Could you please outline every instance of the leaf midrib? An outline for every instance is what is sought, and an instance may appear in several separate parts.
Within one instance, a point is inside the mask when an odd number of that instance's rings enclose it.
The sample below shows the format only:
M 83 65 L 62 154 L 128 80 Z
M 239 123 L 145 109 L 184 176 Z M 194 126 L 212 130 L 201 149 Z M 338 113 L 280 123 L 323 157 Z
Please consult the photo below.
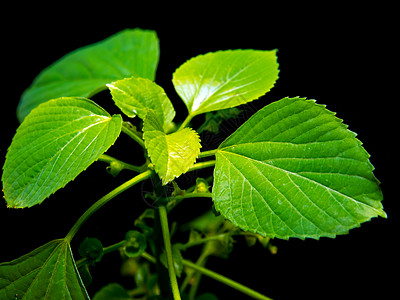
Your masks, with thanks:
M 262 198 L 264 202 L 269 209 L 281 222 L 285 224 L 290 231 L 294 234 L 303 236 L 303 235 L 296 232 L 290 225 L 284 220 L 271 208 L 266 200 L 258 190 L 244 175 L 235 165 L 231 163 L 232 166 L 241 174 L 243 178 L 252 188 L 252 190 L 256 191 L 258 195 Z M 268 180 L 268 181 L 275 190 L 286 200 L 289 205 L 295 209 L 300 216 L 305 219 L 312 224 L 322 232 L 328 233 L 312 220 L 308 218 L 295 206 L 293 204 L 272 182 Z M 327 214 L 327 213 L 320 208 L 307 196 L 306 196 L 310 201 L 312 203 L 321 211 Z M 258 170 L 256 171 L 260 173 L 259 169 L 253 164 L 253 166 Z M 261 228 L 262 228 L 257 217 L 256 218 L 258 223 Z M 271 219 L 270 223 L 273 229 L 273 223 Z M 275 229 L 274 231 L 275 235 L 279 234 L 276 234 Z M 224 158 L 228 161 L 229 161 L 226 157 Z M 265 177 L 262 173 L 260 174 L 264 177 Z M 251 162 L 256 161 L 255 159 Z M 289 176 L 287 177 L 291 180 Z M 296 187 L 297 185 L 293 183 Z M 329 214 L 328 216 L 332 218 Z M 231 201 L 232 203 L 232 199 L 231 197 Z M 335 221 L 339 222 L 335 219 Z M 319 234 L 314 234 L 317 235 Z

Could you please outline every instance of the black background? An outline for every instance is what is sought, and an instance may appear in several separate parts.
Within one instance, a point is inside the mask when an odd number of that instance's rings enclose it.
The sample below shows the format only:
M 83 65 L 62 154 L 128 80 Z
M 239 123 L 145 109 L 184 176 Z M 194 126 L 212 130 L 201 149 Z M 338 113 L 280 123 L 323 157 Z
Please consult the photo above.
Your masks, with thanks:
M 247 48 L 267 50 L 277 49 L 280 66 L 279 80 L 271 92 L 250 106 L 248 115 L 269 103 L 287 96 L 299 96 L 314 99 L 336 113 L 358 136 L 371 156 L 377 178 L 382 182 L 385 209 L 389 219 L 376 218 L 345 235 L 335 239 L 274 241 L 279 253 L 273 256 L 259 246 L 247 248 L 243 240 L 238 240 L 229 260 L 211 258 L 207 266 L 275 299 L 393 299 L 395 287 L 393 281 L 398 271 L 398 262 L 396 237 L 399 215 L 395 208 L 398 197 L 395 192 L 398 164 L 396 145 L 399 125 L 396 121 L 397 95 L 393 90 L 396 68 L 393 54 L 395 37 L 391 12 L 393 8 L 382 5 L 378 7 L 320 6 L 274 8 L 269 3 L 265 5 L 247 3 L 217 10 L 215 3 L 190 5 L 181 12 L 170 6 L 159 7 L 155 4 L 144 7 L 108 4 L 96 11 L 66 4 L 56 7 L 25 7 L 24 14 L 16 7 L 8 11 L 9 15 L 2 22 L 2 79 L 0 159 L 3 164 L 6 150 L 18 125 L 14 113 L 21 94 L 41 70 L 70 51 L 103 39 L 125 28 L 139 28 L 156 30 L 160 41 L 161 53 L 156 82 L 164 88 L 178 112 L 185 113 L 185 107 L 176 94 L 171 81 L 173 71 L 190 57 L 216 50 Z M 0 262 L 14 259 L 53 239 L 64 237 L 75 221 L 93 202 L 130 177 L 127 172 L 114 179 L 104 172 L 104 165 L 96 163 L 66 187 L 41 204 L 29 209 L 17 210 L 7 209 L 4 202 L 0 204 L 0 225 L 1 231 Z M 92 217 L 78 233 L 72 244 L 73 251 L 85 236 L 98 236 L 105 246 L 123 239 L 125 231 L 133 226 L 134 218 L 148 206 L 140 195 L 147 185 L 140 185 L 111 202 Z M 94 282 L 88 289 L 91 295 L 101 286 L 116 279 L 119 271 L 118 255 L 109 255 L 93 271 Z M 184 222 L 189 214 L 208 208 L 213 204 L 205 199 L 184 204 L 170 217 Z M 246 298 L 217 282 L 204 278 L 200 290 L 214 292 L 222 299 L 229 299 L 234 295 Z M 122 136 L 110 151 L 118 157 L 129 159 L 136 153 L 130 140 Z M 118 113 L 109 100 L 106 92 L 94 98 L 111 113 Z M 207 146 L 212 149 L 216 141 L 211 140 Z

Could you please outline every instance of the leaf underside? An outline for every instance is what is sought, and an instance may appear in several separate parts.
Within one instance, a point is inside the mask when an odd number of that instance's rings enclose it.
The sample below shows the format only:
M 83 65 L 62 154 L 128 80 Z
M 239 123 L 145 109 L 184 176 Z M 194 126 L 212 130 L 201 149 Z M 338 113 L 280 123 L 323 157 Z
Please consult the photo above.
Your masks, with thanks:
M 82 282 L 76 267 L 70 247 L 69 243 L 62 239 L 52 241 L 21 257 L 13 261 L 0 264 L 0 299 L 42 299 L 47 300 L 58 299 L 62 300 L 67 299 L 75 300 L 82 299 L 90 299 Z
M 190 114 L 194 115 L 234 107 L 252 101 L 262 96 L 270 90 L 274 85 L 279 73 L 277 59 L 275 50 L 271 51 L 249 50 L 231 50 L 209 53 L 192 58 L 179 67 L 173 75 L 173 83 L 177 92 L 184 102 Z
M 369 161 L 369 156 L 353 133 L 334 114 L 312 100 L 307 100 L 300 98 L 286 98 L 269 105 L 260 110 L 220 145 L 216 154 L 215 181 L 213 189 L 213 199 L 217 210 L 238 227 L 266 236 L 286 239 L 290 237 L 307 238 L 334 237 L 339 234 L 346 234 L 351 229 L 376 216 L 386 217 L 381 205 L 382 195 L 378 181 L 373 174 L 373 167 Z
M 122 119 L 119 115 L 111 116 L 100 107 L 89 99 L 65 97 L 48 101 L 35 108 L 19 127 L 7 152 L 2 179 L 5 197 L 9 207 L 16 208 L 30 207 L 41 202 L 57 190 L 63 187 L 89 166 L 114 143 L 121 131 Z
M 121 79 L 133 76 L 143 77 L 154 81 L 159 58 L 159 43 L 156 33 L 153 31 L 137 29 L 126 29 L 100 42 L 84 47 L 78 49 L 66 55 L 42 71 L 35 79 L 30 87 L 23 93 L 17 110 L 18 118 L 21 122 L 25 117 L 33 108 L 46 101 L 60 97 L 70 96 L 79 97 L 89 97 L 106 88 L 106 84 Z
M 156 172 L 162 180 L 164 185 L 168 183 L 188 170 L 195 162 L 201 148 L 199 136 L 195 131 L 189 128 L 185 128 L 167 135 L 163 130 L 163 126 L 154 111 L 149 111 L 147 116 L 144 121 L 144 126 L 143 126 L 145 145 L 152 163 L 155 167 Z

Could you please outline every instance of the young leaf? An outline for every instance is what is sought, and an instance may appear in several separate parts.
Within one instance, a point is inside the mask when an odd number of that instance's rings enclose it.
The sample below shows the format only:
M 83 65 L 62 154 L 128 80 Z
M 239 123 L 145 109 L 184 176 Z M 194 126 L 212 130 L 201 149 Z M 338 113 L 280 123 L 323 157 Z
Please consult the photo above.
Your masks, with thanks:
M 32 109 L 41 103 L 51 99 L 67 96 L 84 97 L 89 97 L 104 89 L 106 84 L 124 78 L 135 76 L 147 78 L 151 80 L 155 80 L 155 74 L 159 58 L 159 43 L 156 33 L 152 31 L 136 29 L 126 29 L 100 42 L 84 47 L 78 49 L 66 55 L 40 73 L 29 88 L 22 95 L 17 111 L 18 117 L 21 122 Z
M 9 207 L 17 208 L 30 207 L 41 202 L 50 195 L 64 186 L 89 166 L 114 143 L 121 131 L 122 119 L 119 115 L 111 116 L 100 107 L 90 100 L 82 98 L 74 98 L 66 97 L 52 100 L 42 104 L 33 110 L 19 127 L 6 156 L 2 180 L 6 200 Z
M 188 108 L 189 114 L 194 115 L 217 110 L 234 107 L 251 101 L 256 99 L 263 95 L 271 89 L 278 78 L 278 67 L 276 51 L 242 50 L 230 50 L 226 51 L 221 51 L 198 56 L 189 60 L 178 68 L 173 75 L 173 83 L 177 92 L 183 100 Z
M 188 170 L 195 162 L 201 147 L 198 134 L 193 130 L 189 128 L 184 128 L 176 132 L 169 134 L 165 134 L 163 126 L 154 111 L 149 111 L 144 121 L 143 132 L 144 130 L 143 138 L 144 137 L 146 149 L 158 175 L 160 176 L 164 185 L 168 183 Z
M 177 276 L 177 277 L 181 277 L 183 270 L 183 258 L 181 252 L 179 248 L 179 245 L 173 245 L 172 248 L 172 255 L 174 264 L 175 272 Z M 164 251 L 160 256 L 160 261 L 167 269 L 168 267 L 166 254 Z
M 58 240 L 54 240 L 19 258 L 10 262 L 0 263 L 0 299 L 42 299 L 46 300 L 59 299 L 90 299 L 82 282 L 76 267 L 69 243 L 62 239 Z
M 355 138 L 356 134 L 348 130 L 344 124 L 322 105 L 317 105 L 315 101 L 298 98 L 286 98 L 269 105 L 258 112 L 221 144 L 216 154 L 215 181 L 213 192 L 213 198 L 216 209 L 236 226 L 265 236 L 283 238 L 295 237 L 304 238 L 334 237 L 338 234 L 343 234 L 376 216 L 386 217 L 381 204 L 382 196 L 378 181 L 373 174 L 373 167 L 369 161 L 369 155 L 363 148 L 360 141 Z
M 143 78 L 132 77 L 117 81 L 107 85 L 111 92 L 113 98 L 116 104 L 124 114 L 131 118 L 135 117 L 137 115 L 142 119 L 144 119 L 148 109 L 153 109 L 164 126 L 165 125 L 169 124 L 173 119 L 175 115 L 174 107 L 162 88 L 150 80 Z

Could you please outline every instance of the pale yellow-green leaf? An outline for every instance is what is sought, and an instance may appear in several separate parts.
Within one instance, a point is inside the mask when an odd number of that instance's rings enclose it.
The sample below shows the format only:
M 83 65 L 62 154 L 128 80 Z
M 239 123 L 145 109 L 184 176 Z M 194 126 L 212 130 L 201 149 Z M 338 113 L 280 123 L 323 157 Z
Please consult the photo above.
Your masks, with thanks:
M 156 172 L 162 180 L 163 184 L 166 184 L 182 174 L 188 171 L 190 167 L 194 164 L 201 148 L 199 136 L 195 131 L 189 128 L 185 128 L 176 132 L 167 135 L 163 130 L 163 127 L 153 110 L 149 112 L 145 119 L 143 128 L 144 134 L 145 145 L 152 163 L 155 167 Z

